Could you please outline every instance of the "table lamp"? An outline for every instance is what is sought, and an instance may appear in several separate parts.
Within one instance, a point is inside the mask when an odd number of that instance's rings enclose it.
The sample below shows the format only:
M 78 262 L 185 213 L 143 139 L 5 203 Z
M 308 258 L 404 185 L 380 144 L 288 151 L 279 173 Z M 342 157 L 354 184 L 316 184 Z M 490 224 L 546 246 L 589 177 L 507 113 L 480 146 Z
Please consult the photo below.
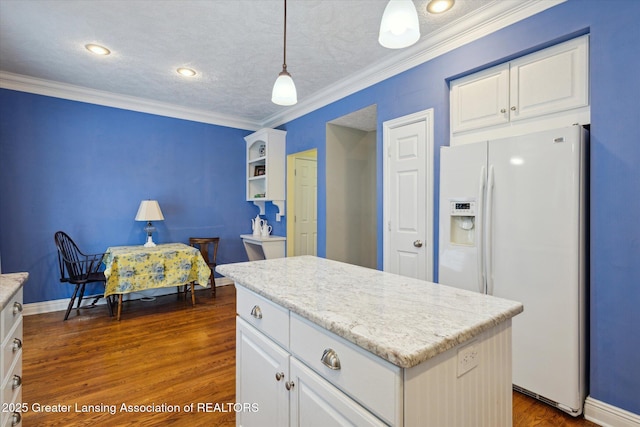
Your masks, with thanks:
M 152 234 L 156 228 L 152 225 L 152 221 L 160 221 L 165 219 L 156 200 L 143 200 L 140 204 L 138 211 L 135 218 L 136 221 L 147 221 L 147 225 L 143 228 L 147 234 L 147 240 L 144 246 L 147 247 L 152 247 L 156 246 L 152 239 Z

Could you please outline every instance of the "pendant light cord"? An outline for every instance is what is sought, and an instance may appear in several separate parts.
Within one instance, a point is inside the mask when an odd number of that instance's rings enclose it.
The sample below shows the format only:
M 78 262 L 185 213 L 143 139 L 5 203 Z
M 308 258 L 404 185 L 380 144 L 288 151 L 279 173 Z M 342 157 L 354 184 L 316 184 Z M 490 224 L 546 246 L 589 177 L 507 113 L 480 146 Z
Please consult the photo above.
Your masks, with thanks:
M 287 66 L 286 65 L 286 32 L 287 12 L 287 0 L 284 0 L 284 35 L 283 56 L 283 71 L 287 72 L 286 71 Z

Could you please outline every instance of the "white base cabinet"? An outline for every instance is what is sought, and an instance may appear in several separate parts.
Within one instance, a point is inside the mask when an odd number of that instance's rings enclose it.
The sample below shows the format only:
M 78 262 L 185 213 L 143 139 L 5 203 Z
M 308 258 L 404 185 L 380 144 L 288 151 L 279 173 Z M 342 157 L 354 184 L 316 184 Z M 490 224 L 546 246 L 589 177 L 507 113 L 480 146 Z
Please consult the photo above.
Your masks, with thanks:
M 237 376 L 237 401 L 245 403 L 259 403 L 255 411 L 238 412 L 236 424 L 240 426 L 298 426 L 302 427 L 317 426 L 322 427 L 351 425 L 366 426 L 385 426 L 382 422 L 342 392 L 315 373 L 241 318 L 237 318 L 237 353 L 236 362 L 242 374 Z
M 289 378 L 289 354 L 271 340 L 238 317 L 237 321 L 236 344 L 236 362 L 238 371 L 243 373 L 236 376 L 236 401 L 244 403 L 258 403 L 257 411 L 248 412 L 237 412 L 236 425 L 245 427 L 280 426 L 289 426 L 289 393 L 282 384 Z
M 290 363 L 290 377 L 294 384 L 291 390 L 290 426 L 299 427 L 309 427 L 313 426 L 324 427 L 337 427 L 349 425 L 360 426 L 386 426 L 383 422 L 335 387 L 323 379 L 295 358 L 291 356 Z
M 451 426 L 510 426 L 512 421 L 511 374 L 511 320 L 503 322 L 473 338 L 410 368 L 400 368 L 237 284 L 236 401 L 257 410 L 237 412 L 236 426 L 386 426 L 446 425 Z M 465 360 L 470 357 L 474 360 L 471 364 Z
M 23 322 L 22 310 L 23 291 L 21 287 L 2 309 L 0 324 L 2 346 L 0 380 L 1 385 L 0 394 L 0 401 L 2 405 L 1 420 L 0 426 L 20 426 L 22 415 L 22 356 Z

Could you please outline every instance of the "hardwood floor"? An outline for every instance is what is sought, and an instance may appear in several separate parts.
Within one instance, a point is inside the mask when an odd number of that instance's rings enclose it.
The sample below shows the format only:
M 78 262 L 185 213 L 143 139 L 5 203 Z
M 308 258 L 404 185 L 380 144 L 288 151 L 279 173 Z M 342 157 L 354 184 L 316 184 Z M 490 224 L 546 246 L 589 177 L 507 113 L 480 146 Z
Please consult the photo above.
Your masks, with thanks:
M 23 426 L 167 426 L 171 425 L 206 426 L 235 426 L 235 413 L 231 409 L 235 400 L 235 292 L 232 286 L 218 287 L 216 299 L 212 299 L 209 290 L 196 291 L 197 305 L 193 308 L 189 299 L 178 300 L 175 295 L 159 297 L 153 302 L 136 301 L 125 303 L 121 322 L 109 318 L 105 306 L 82 310 L 79 316 L 73 310 L 68 321 L 62 322 L 64 311 L 24 317 L 23 382 L 23 401 L 28 404 L 29 411 L 23 414 Z M 575 419 L 557 410 L 518 393 L 514 393 L 514 426 L 596 426 L 581 418 Z

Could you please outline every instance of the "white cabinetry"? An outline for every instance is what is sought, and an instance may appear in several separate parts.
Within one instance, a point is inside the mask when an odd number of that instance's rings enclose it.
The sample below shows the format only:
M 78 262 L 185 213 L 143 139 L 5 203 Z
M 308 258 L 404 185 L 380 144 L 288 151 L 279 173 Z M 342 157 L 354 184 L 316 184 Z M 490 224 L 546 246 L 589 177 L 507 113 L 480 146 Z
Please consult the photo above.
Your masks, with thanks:
M 582 36 L 474 74 L 452 81 L 450 87 L 450 113 L 452 141 L 461 140 L 465 133 L 490 127 L 494 129 L 505 128 L 541 118 L 558 117 L 562 122 L 555 121 L 553 126 L 568 125 L 578 122 L 585 124 L 589 122 L 588 107 L 589 103 L 588 76 L 588 36 Z
M 241 375 L 237 375 L 236 384 L 237 402 L 260 404 L 255 411 L 237 412 L 237 425 L 246 427 L 255 426 L 287 426 L 289 418 L 289 394 L 283 384 L 289 377 L 289 354 L 273 341 L 245 322 L 239 317 L 237 321 L 236 348 L 236 363 L 240 368 Z
M 509 64 L 503 64 L 451 82 L 450 96 L 451 106 L 451 128 L 453 133 L 465 131 L 509 122 Z
M 236 421 L 237 426 L 306 426 L 311 425 L 334 426 L 352 425 L 365 426 L 384 426 L 385 424 L 362 405 L 305 365 L 308 361 L 291 355 L 292 350 L 289 345 L 290 320 L 288 311 L 241 287 L 237 287 L 237 327 L 236 362 L 237 366 L 236 385 L 236 401 L 258 405 L 257 410 L 238 412 Z M 378 373 L 366 371 L 367 363 L 363 366 L 358 356 L 348 355 L 344 351 L 346 366 L 347 371 L 359 373 L 355 376 L 347 374 L 348 384 L 371 388 L 371 377 Z M 367 393 L 384 396 L 398 391 L 372 388 Z M 324 368 L 334 375 L 332 380 L 342 377 L 343 369 Z M 313 348 L 326 344 L 330 347 L 337 347 L 328 343 L 326 336 Z M 324 351 L 324 347 L 317 356 L 319 362 Z M 308 326 L 301 325 L 300 332 Z
M 475 337 L 410 368 L 400 368 L 236 283 L 237 297 L 236 400 L 257 409 L 237 412 L 236 426 L 338 426 L 351 425 L 364 426 L 471 425 L 484 426 L 509 425 L 512 419 L 511 398 L 511 319 L 499 324 Z M 465 354 L 475 354 L 475 363 L 461 370 L 461 361 Z
M 0 401 L 3 407 L 0 426 L 16 426 L 21 425 L 22 376 L 22 356 L 23 322 L 22 310 L 23 294 L 22 287 L 16 293 L 7 303 L 2 310 L 0 324 L 2 345 L 0 382 L 1 386 L 0 395 Z
M 348 425 L 363 426 L 385 426 L 385 424 L 361 406 L 324 380 L 292 356 L 290 360 L 290 377 L 295 385 L 292 389 L 291 402 L 291 419 L 290 426 L 295 427 L 304 427 L 313 425 L 322 426 L 344 426 Z
M 285 159 L 286 131 L 271 129 L 262 129 L 244 138 L 247 144 L 246 165 L 246 200 L 251 201 L 260 208 L 260 214 L 264 214 L 265 201 L 270 201 L 279 208 L 279 215 L 284 215 L 285 185 Z

